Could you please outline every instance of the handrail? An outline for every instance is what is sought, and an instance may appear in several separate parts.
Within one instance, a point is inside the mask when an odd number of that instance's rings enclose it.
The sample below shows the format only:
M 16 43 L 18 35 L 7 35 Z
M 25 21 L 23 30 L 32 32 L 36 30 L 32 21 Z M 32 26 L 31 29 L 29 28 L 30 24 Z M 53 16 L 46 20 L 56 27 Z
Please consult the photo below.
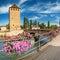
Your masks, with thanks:
M 52 35 L 51 35 L 47 37 L 37 41 L 37 42 L 34 43 L 34 45 L 37 43 L 39 43 L 38 46 L 34 47 L 26 52 L 27 53 L 29 51 L 34 52 L 33 51 L 37 50 L 41 49 L 39 48 L 41 47 L 46 43 L 48 42 L 46 41 L 42 44 L 40 42 L 46 39 L 51 39 L 47 41 L 49 42 L 50 41 L 52 40 Z M 26 55 L 26 54 L 22 57 L 19 58 L 22 59 L 29 55 L 30 54 Z M 59 34 L 58 32 L 57 36 Z M 30 50 L 34 50 L 32 51 Z M 40 45 L 39 46 L 39 44 L 40 44 Z
M 36 45 L 37 44 L 38 45 L 25 52 L 25 55 L 23 57 L 20 57 L 21 60 L 22 58 L 26 57 L 26 55 L 29 55 L 29 52 L 32 52 L 36 50 L 39 51 L 40 47 L 42 47 L 42 45 L 43 45 L 48 42 L 47 40 L 42 44 L 40 42 L 46 39 L 50 39 L 49 41 L 51 40 L 50 36 L 42 39 L 43 39 L 39 40 L 37 42 L 34 42 L 34 45 Z M 27 54 L 28 53 L 28 54 Z
M 28 55 L 34 51 L 38 50 L 36 51 L 38 51 L 40 47 L 46 43 L 48 41 L 45 41 L 42 45 L 40 42 L 46 39 L 48 39 L 49 41 L 50 37 L 45 37 L 47 38 L 42 38 L 44 39 L 38 40 L 38 41 L 33 43 L 32 45 L 34 45 L 32 48 L 27 51 L 25 51 L 25 52 L 21 54 L 19 58 L 21 59 L 25 57 L 27 56 L 25 55 Z M 3 50 L 0 50 L 0 52 L 3 52 Z M 23 55 L 23 56 L 22 57 L 22 55 Z

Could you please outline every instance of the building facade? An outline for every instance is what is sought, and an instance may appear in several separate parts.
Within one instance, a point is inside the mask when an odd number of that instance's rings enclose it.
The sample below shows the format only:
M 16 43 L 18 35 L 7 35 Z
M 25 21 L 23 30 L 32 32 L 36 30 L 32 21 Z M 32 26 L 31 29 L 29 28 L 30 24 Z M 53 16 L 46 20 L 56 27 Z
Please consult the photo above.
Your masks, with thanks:
M 9 13 L 10 19 L 9 17 L 10 22 L 9 20 L 10 27 L 10 31 L 15 30 L 19 30 L 20 28 L 20 8 L 18 7 L 14 4 L 15 5 L 12 5 L 9 9 Z
M 7 30 L 6 26 L 0 26 L 0 31 L 7 31 Z
M 40 29 L 41 28 L 37 25 L 33 25 L 31 26 L 33 31 L 34 30 Z

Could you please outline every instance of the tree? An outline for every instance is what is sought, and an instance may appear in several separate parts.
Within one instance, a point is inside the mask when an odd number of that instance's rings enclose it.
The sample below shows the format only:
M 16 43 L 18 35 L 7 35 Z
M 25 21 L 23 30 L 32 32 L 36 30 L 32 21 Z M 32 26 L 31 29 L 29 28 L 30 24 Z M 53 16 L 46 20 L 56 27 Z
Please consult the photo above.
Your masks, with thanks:
M 32 28 L 32 24 L 33 24 L 31 19 L 30 22 L 30 30 Z
M 39 24 L 39 25 L 41 29 L 45 29 L 46 27 L 47 26 L 43 23 Z
M 38 21 L 38 25 L 39 27 L 39 23 Z
M 21 25 L 20 26 L 23 30 L 23 25 Z
M 1 31 L 1 26 L 0 29 Z
M 24 19 L 24 24 L 23 25 L 25 29 L 28 29 L 29 27 L 29 22 L 27 18 L 25 16 Z
M 49 30 L 50 27 L 50 21 L 48 21 L 48 25 L 47 26 Z
M 51 29 L 57 29 L 59 27 L 56 25 L 51 25 Z
M 35 25 L 37 25 L 37 21 L 35 19 L 34 24 Z
M 10 28 L 8 23 L 6 26 L 7 30 L 8 29 Z

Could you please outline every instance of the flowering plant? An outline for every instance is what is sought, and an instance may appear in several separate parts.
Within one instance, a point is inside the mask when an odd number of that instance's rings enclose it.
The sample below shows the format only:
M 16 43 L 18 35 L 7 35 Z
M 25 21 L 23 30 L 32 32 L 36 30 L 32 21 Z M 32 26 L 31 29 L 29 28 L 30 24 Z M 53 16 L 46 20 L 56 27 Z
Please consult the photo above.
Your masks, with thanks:
M 52 37 L 56 37 L 59 33 L 59 30 L 53 30 L 49 32 L 48 31 L 46 35 L 48 36 L 52 35 Z
M 22 41 L 20 40 L 21 38 L 21 36 L 19 35 L 15 36 L 16 37 L 12 36 L 8 36 L 6 39 L 6 41 L 3 45 L 3 49 L 6 53 L 10 54 L 13 53 L 20 54 L 28 50 L 32 47 L 31 42 L 28 40 L 22 39 Z
M 26 33 L 26 37 L 31 38 L 33 36 L 29 33 Z

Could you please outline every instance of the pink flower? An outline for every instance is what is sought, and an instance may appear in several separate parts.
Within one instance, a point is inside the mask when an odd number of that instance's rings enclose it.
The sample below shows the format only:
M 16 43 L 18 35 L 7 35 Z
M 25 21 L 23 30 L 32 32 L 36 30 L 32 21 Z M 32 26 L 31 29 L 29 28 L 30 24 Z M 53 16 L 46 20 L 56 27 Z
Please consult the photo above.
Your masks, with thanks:
M 21 54 L 21 51 L 16 51 L 16 54 L 19 55 Z
M 33 36 L 29 33 L 26 33 L 27 38 L 28 37 L 32 37 Z
M 7 46 L 6 42 L 4 45 L 3 43 L 3 47 L 7 47 Z
M 6 52 L 7 52 L 7 48 L 9 47 L 5 47 L 2 49 Z
M 11 36 L 7 36 L 9 37 L 6 37 L 6 41 L 10 41 L 11 40 Z
M 28 50 L 32 47 L 30 41 L 28 40 L 25 40 L 21 41 L 11 41 L 13 42 L 8 45 L 8 42 L 7 42 L 3 45 L 3 49 L 6 53 L 10 54 L 10 53 L 14 52 L 19 55 L 20 54 L 23 52 Z

